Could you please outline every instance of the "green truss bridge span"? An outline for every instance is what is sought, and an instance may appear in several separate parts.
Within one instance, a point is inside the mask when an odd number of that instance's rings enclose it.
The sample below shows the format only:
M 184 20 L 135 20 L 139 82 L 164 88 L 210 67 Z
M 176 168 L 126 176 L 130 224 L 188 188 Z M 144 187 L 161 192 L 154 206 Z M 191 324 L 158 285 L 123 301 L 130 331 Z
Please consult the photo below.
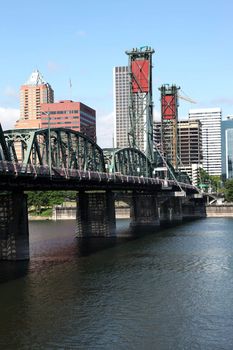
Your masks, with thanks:
M 92 140 L 85 135 L 69 129 L 9 130 L 3 132 L 0 128 L 0 260 L 17 260 L 29 258 L 27 202 L 26 190 L 77 190 L 77 237 L 84 237 L 102 236 L 107 237 L 115 235 L 115 202 L 116 196 L 126 201 L 131 208 L 131 229 L 143 226 L 159 226 L 163 224 L 173 224 L 189 218 L 196 218 L 205 216 L 205 200 L 196 187 L 191 184 L 187 176 L 176 172 L 172 169 L 164 175 L 160 169 L 164 165 L 160 155 L 155 153 L 153 163 L 140 151 L 132 148 L 118 149 L 102 149 Z

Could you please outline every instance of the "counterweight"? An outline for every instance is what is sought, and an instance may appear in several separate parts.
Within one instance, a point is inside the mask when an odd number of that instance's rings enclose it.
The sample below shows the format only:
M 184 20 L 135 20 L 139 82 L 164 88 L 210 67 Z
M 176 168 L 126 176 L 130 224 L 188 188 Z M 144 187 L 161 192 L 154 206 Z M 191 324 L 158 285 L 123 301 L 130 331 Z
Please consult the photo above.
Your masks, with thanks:
M 176 170 L 178 166 L 177 158 L 178 160 L 178 134 L 177 130 L 178 118 L 178 90 L 181 88 L 174 85 L 163 84 L 159 89 L 161 92 L 161 117 L 162 125 L 161 132 L 162 148 L 162 152 L 165 158 L 172 164 Z
M 153 113 L 152 90 L 152 55 L 155 51 L 149 47 L 146 46 L 139 49 L 133 49 L 130 51 L 126 51 L 126 53 L 129 57 L 129 62 L 128 66 L 129 70 L 129 82 L 130 86 L 129 93 L 129 108 L 130 130 L 128 134 L 129 147 L 140 149 L 152 162 L 153 160 Z

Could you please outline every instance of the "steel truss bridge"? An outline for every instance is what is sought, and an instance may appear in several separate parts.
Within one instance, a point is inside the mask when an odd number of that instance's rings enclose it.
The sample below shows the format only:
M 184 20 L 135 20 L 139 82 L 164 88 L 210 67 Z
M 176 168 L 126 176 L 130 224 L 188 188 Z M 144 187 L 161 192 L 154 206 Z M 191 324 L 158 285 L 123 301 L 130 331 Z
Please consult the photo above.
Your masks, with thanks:
M 131 227 L 157 227 L 164 224 L 174 224 L 183 220 L 205 217 L 205 205 L 203 196 L 198 193 L 198 189 L 190 183 L 186 177 L 172 170 L 166 178 L 162 176 L 159 170 L 164 163 L 159 154 L 155 154 L 154 164 L 141 152 L 137 149 L 132 148 L 116 149 L 102 149 L 88 137 L 78 132 L 67 129 L 17 130 L 10 130 L 3 132 L 0 127 L 0 260 L 22 260 L 29 259 L 29 235 L 27 201 L 27 196 L 23 191 L 52 190 L 77 190 L 76 223 L 76 234 L 78 238 L 101 237 L 111 237 L 115 235 L 116 229 L 115 204 L 116 195 L 120 198 L 123 194 L 129 202 L 131 213 Z
M 0 190 L 20 188 L 26 190 L 51 189 L 76 189 L 80 188 L 91 189 L 138 189 L 155 190 L 159 188 L 164 190 L 181 191 L 192 193 L 198 193 L 197 187 L 191 185 L 187 177 L 172 170 L 165 179 L 157 169 L 162 165 L 162 160 L 159 154 L 155 154 L 156 161 L 153 164 L 142 152 L 137 149 L 130 148 L 118 149 L 101 149 L 95 142 L 85 135 L 79 132 L 68 129 L 59 128 L 57 129 L 45 129 L 35 130 L 21 129 L 2 131 L 0 128 Z

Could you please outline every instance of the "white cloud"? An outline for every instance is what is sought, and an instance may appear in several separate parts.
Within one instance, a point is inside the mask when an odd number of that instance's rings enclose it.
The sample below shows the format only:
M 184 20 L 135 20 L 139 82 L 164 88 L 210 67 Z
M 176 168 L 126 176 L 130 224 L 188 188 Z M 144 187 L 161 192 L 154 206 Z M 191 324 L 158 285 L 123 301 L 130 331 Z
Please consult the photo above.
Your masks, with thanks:
M 113 145 L 114 122 L 114 114 L 112 111 L 111 113 L 98 116 L 98 112 L 97 115 L 97 143 L 101 148 L 105 148 L 112 147 Z
M 14 128 L 14 125 L 17 119 L 19 119 L 19 115 L 20 115 L 19 109 L 9 108 L 0 107 L 0 122 L 3 130 L 12 129 Z
M 113 147 L 114 127 L 114 112 L 113 112 L 106 114 L 101 114 L 97 112 L 97 144 L 102 148 L 111 148 Z M 161 121 L 161 118 L 160 111 L 159 111 L 155 109 L 153 111 L 153 120 L 156 121 Z
M 13 97 L 16 98 L 14 97 L 18 98 L 18 91 L 16 91 L 13 87 L 9 86 L 6 86 L 4 90 L 4 94 L 9 97 Z
M 161 115 L 160 111 L 159 111 L 155 109 L 153 109 L 153 121 L 157 121 L 155 122 L 160 121 L 161 121 Z

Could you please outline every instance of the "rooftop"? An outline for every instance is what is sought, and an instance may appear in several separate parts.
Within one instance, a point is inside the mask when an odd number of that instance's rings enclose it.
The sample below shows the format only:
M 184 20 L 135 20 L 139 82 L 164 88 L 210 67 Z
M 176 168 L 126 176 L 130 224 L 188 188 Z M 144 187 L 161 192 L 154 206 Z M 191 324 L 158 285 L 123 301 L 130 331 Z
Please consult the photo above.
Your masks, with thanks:
M 44 79 L 42 75 L 39 71 L 40 70 L 36 70 L 34 71 L 33 71 L 29 78 L 25 83 L 24 85 L 30 85 L 34 86 L 47 84 L 47 83 Z

